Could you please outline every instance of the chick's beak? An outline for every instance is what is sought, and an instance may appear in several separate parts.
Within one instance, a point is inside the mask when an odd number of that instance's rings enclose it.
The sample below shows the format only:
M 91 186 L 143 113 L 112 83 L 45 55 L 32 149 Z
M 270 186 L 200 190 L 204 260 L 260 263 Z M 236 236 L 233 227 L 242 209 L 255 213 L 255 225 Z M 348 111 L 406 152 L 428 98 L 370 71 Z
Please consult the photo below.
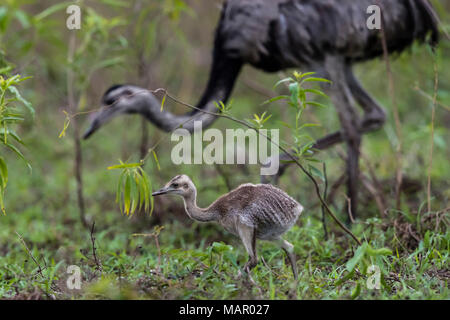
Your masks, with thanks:
M 163 187 L 165 188 L 162 188 L 159 190 L 152 193 L 152 196 L 156 196 L 165 194 L 171 191 L 171 189 L 167 187 Z

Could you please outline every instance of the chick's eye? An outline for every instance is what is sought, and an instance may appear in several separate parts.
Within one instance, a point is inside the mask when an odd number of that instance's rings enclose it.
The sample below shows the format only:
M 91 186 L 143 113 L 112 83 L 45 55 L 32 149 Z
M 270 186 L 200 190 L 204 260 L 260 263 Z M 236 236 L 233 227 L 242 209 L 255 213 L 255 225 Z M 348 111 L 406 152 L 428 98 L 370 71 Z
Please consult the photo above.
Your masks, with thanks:
M 179 185 L 176 183 L 175 183 L 171 185 L 173 186 L 171 187 L 178 188 Z

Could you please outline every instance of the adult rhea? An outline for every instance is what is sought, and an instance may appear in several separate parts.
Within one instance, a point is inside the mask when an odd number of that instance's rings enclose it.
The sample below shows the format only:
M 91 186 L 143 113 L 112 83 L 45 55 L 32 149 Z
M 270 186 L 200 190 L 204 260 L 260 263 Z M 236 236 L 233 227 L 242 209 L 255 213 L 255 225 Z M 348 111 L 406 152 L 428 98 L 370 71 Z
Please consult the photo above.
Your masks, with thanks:
M 242 66 L 246 63 L 267 72 L 274 72 L 288 68 L 299 67 L 306 71 L 315 71 L 322 77 L 332 80 L 332 84 L 324 87 L 336 108 L 341 124 L 341 130 L 318 140 L 314 146 L 318 149 L 324 149 L 342 141 L 347 144 L 347 187 L 350 200 L 349 209 L 356 215 L 359 168 L 359 151 L 362 134 L 378 129 L 385 123 L 385 113 L 375 100 L 365 91 L 353 74 L 352 64 L 382 56 L 384 51 L 401 52 L 417 40 L 424 41 L 430 33 L 431 44 L 438 42 L 437 16 L 428 0 L 282 0 L 228 0 L 224 4 L 215 36 L 212 65 L 209 80 L 197 107 L 208 112 L 218 112 L 214 102 L 221 101 L 225 103 L 228 99 Z M 181 125 L 188 130 L 193 130 L 193 120 L 201 120 L 204 129 L 216 120 L 216 116 L 195 111 L 182 115 L 174 115 L 166 110 L 161 112 L 160 103 L 153 95 L 144 89 L 130 85 L 118 85 L 110 88 L 103 96 L 104 108 L 94 118 L 83 138 L 88 138 L 111 118 L 120 114 L 139 113 L 164 131 L 170 131 Z M 369 29 L 366 24 L 369 17 L 366 9 L 375 4 L 380 6 L 383 19 L 383 30 Z M 363 109 L 362 119 L 355 107 L 356 103 Z M 387 45 L 383 49 L 383 38 Z M 195 114 L 195 119 L 188 121 Z

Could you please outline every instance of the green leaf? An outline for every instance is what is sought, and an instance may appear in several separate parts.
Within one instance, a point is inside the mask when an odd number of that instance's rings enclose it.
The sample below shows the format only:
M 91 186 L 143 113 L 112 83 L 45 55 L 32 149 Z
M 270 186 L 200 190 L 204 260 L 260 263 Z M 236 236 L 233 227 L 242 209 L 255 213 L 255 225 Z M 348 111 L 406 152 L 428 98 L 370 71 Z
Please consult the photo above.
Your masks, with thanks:
M 292 125 L 290 125 L 290 124 L 283 121 L 279 121 L 280 124 L 288 128 L 292 129 Z
M 346 267 L 347 271 L 354 271 L 356 265 L 364 256 L 366 252 L 367 247 L 367 243 L 366 242 L 359 246 L 354 255 L 352 259 L 351 259 L 346 263 Z
M 125 61 L 125 59 L 126 58 L 118 56 L 120 57 L 114 57 L 109 59 L 103 60 L 99 63 L 94 66 L 93 68 L 94 70 L 98 70 L 121 64 L 121 63 Z
M 135 178 L 138 189 L 139 203 L 138 208 L 141 209 L 142 209 L 144 203 L 145 197 L 145 185 L 142 177 L 139 173 L 137 174 L 136 174 Z
M 25 158 L 22 153 L 21 153 L 19 149 L 18 149 L 13 145 L 9 143 L 7 143 L 3 145 L 5 145 L 10 149 L 18 156 L 24 161 L 30 170 L 31 171 L 32 169 L 31 165 L 29 163 Z
M 34 119 L 35 113 L 34 109 L 31 104 L 31 103 L 24 99 L 20 94 L 16 87 L 12 86 L 9 86 L 8 89 L 11 93 L 15 95 L 16 99 L 23 103 L 32 115 Z
M 295 82 L 295 80 L 293 78 L 289 77 L 287 78 L 285 78 L 279 81 L 275 84 L 273 88 L 275 88 L 281 84 L 287 82 Z
M 305 103 L 308 105 L 314 106 L 316 107 L 327 108 L 327 106 L 323 104 L 313 101 L 309 101 Z
M 18 142 L 23 145 L 24 143 L 22 139 L 13 131 L 9 129 L 7 129 L 6 132 L 7 135 L 11 136 Z M 0 135 L 4 136 L 3 137 L 2 140 L 4 140 L 5 130 L 4 128 L 0 128 Z
M 3 196 L 3 192 L 0 191 L 0 210 L 4 213 L 2 214 L 6 215 L 6 211 L 4 205 Z
M 369 256 L 375 256 L 384 255 L 388 256 L 393 254 L 392 250 L 391 250 L 387 248 L 373 249 L 369 244 L 366 251 Z
M 130 174 L 130 184 L 131 186 L 130 195 L 131 202 L 130 209 L 129 213 L 131 218 L 137 207 L 139 197 L 138 190 L 138 182 L 136 179 L 136 173 L 135 171 L 132 177 Z
M 15 16 L 20 23 L 24 29 L 26 29 L 30 27 L 30 23 L 29 19 L 27 15 L 24 11 L 20 10 L 16 10 L 15 12 Z
M 274 102 L 285 99 L 289 99 L 289 96 L 283 95 L 279 95 L 281 96 L 277 96 L 265 101 L 260 105 L 263 105 L 268 104 Z
M 300 130 L 307 127 L 317 127 L 322 125 L 319 124 L 311 123 L 307 123 L 302 125 L 299 127 L 299 131 Z
M 315 89 L 305 89 L 304 91 L 308 93 L 312 93 L 326 98 L 329 98 L 328 95 L 327 95 L 323 92 L 319 90 Z
M 155 151 L 153 150 L 152 149 L 152 153 L 156 163 L 158 170 L 162 169 L 160 167 L 160 165 L 158 159 L 158 158 Z
M 150 215 L 153 211 L 154 198 L 151 196 L 150 196 L 152 192 L 152 186 L 151 181 L 148 177 L 144 170 L 141 167 L 141 175 L 144 182 L 144 185 L 146 189 L 145 192 L 145 206 L 144 210 L 147 212 L 149 208 L 149 204 L 151 207 Z
M 163 109 L 166 99 L 166 95 L 164 95 L 161 102 L 161 108 L 160 110 L 162 113 Z
M 44 19 L 54 13 L 60 10 L 64 10 L 74 2 L 70 1 L 68 2 L 63 2 L 55 4 L 42 11 L 42 12 L 38 14 L 34 17 L 36 21 L 39 21 Z
M 355 273 L 355 270 L 353 269 L 349 272 L 343 277 L 337 280 L 334 284 L 336 286 L 340 285 L 348 280 L 352 278 Z
M 318 82 L 333 83 L 330 80 L 322 78 L 312 77 L 308 77 L 310 78 L 303 79 L 302 82 Z
M 325 179 L 322 172 L 313 166 L 311 165 L 309 165 L 309 167 L 311 171 L 311 173 L 315 176 L 319 177 L 321 180 L 325 182 Z
M 351 299 L 355 299 L 360 295 L 361 291 L 361 287 L 360 282 L 357 282 L 357 284 L 353 291 L 352 290 Z
M 125 169 L 121 174 L 119 178 L 119 180 L 117 188 L 116 198 L 116 202 L 119 203 L 119 207 L 122 208 L 121 204 L 122 194 L 122 189 L 124 184 L 124 180 L 126 173 Z
M 142 163 L 122 163 L 119 165 L 110 166 L 106 169 L 110 170 L 119 169 L 129 168 L 133 168 L 142 166 Z
M 291 83 L 289 86 L 290 98 L 291 103 L 293 103 L 296 107 L 298 106 L 299 90 L 300 90 L 299 85 L 296 81 L 295 83 Z
M 131 177 L 128 173 L 126 176 L 124 194 L 124 213 L 128 216 L 130 212 L 130 206 L 131 198 L 130 200 L 131 194 L 131 186 L 132 180 L 131 182 Z
M 8 181 L 8 172 L 6 163 L 2 157 L 0 157 L 0 192 L 4 190 Z
M 299 79 L 302 79 L 311 75 L 313 75 L 317 73 L 315 72 L 308 72 L 300 74 Z
M 101 2 L 112 6 L 114 7 L 118 7 L 127 8 L 129 7 L 129 3 L 125 1 L 113 0 L 101 0 Z

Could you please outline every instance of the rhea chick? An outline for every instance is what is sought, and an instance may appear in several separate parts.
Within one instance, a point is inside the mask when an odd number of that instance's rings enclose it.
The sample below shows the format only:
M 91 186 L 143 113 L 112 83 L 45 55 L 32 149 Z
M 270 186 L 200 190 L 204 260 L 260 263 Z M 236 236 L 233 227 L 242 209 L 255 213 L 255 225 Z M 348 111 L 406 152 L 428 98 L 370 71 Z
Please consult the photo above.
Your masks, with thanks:
M 281 247 L 286 253 L 292 268 L 295 279 L 297 278 L 296 260 L 292 244 L 280 237 L 292 227 L 303 210 L 302 206 L 295 200 L 283 191 L 269 184 L 243 184 L 219 198 L 206 208 L 199 208 L 196 203 L 197 191 L 191 179 L 186 175 L 178 175 L 172 179 L 161 189 L 153 193 L 152 196 L 167 194 L 176 194 L 183 198 L 187 215 L 192 219 L 203 222 L 217 221 L 228 231 L 240 237 L 250 258 L 243 268 L 247 273 L 257 265 L 256 239 L 272 241 Z

